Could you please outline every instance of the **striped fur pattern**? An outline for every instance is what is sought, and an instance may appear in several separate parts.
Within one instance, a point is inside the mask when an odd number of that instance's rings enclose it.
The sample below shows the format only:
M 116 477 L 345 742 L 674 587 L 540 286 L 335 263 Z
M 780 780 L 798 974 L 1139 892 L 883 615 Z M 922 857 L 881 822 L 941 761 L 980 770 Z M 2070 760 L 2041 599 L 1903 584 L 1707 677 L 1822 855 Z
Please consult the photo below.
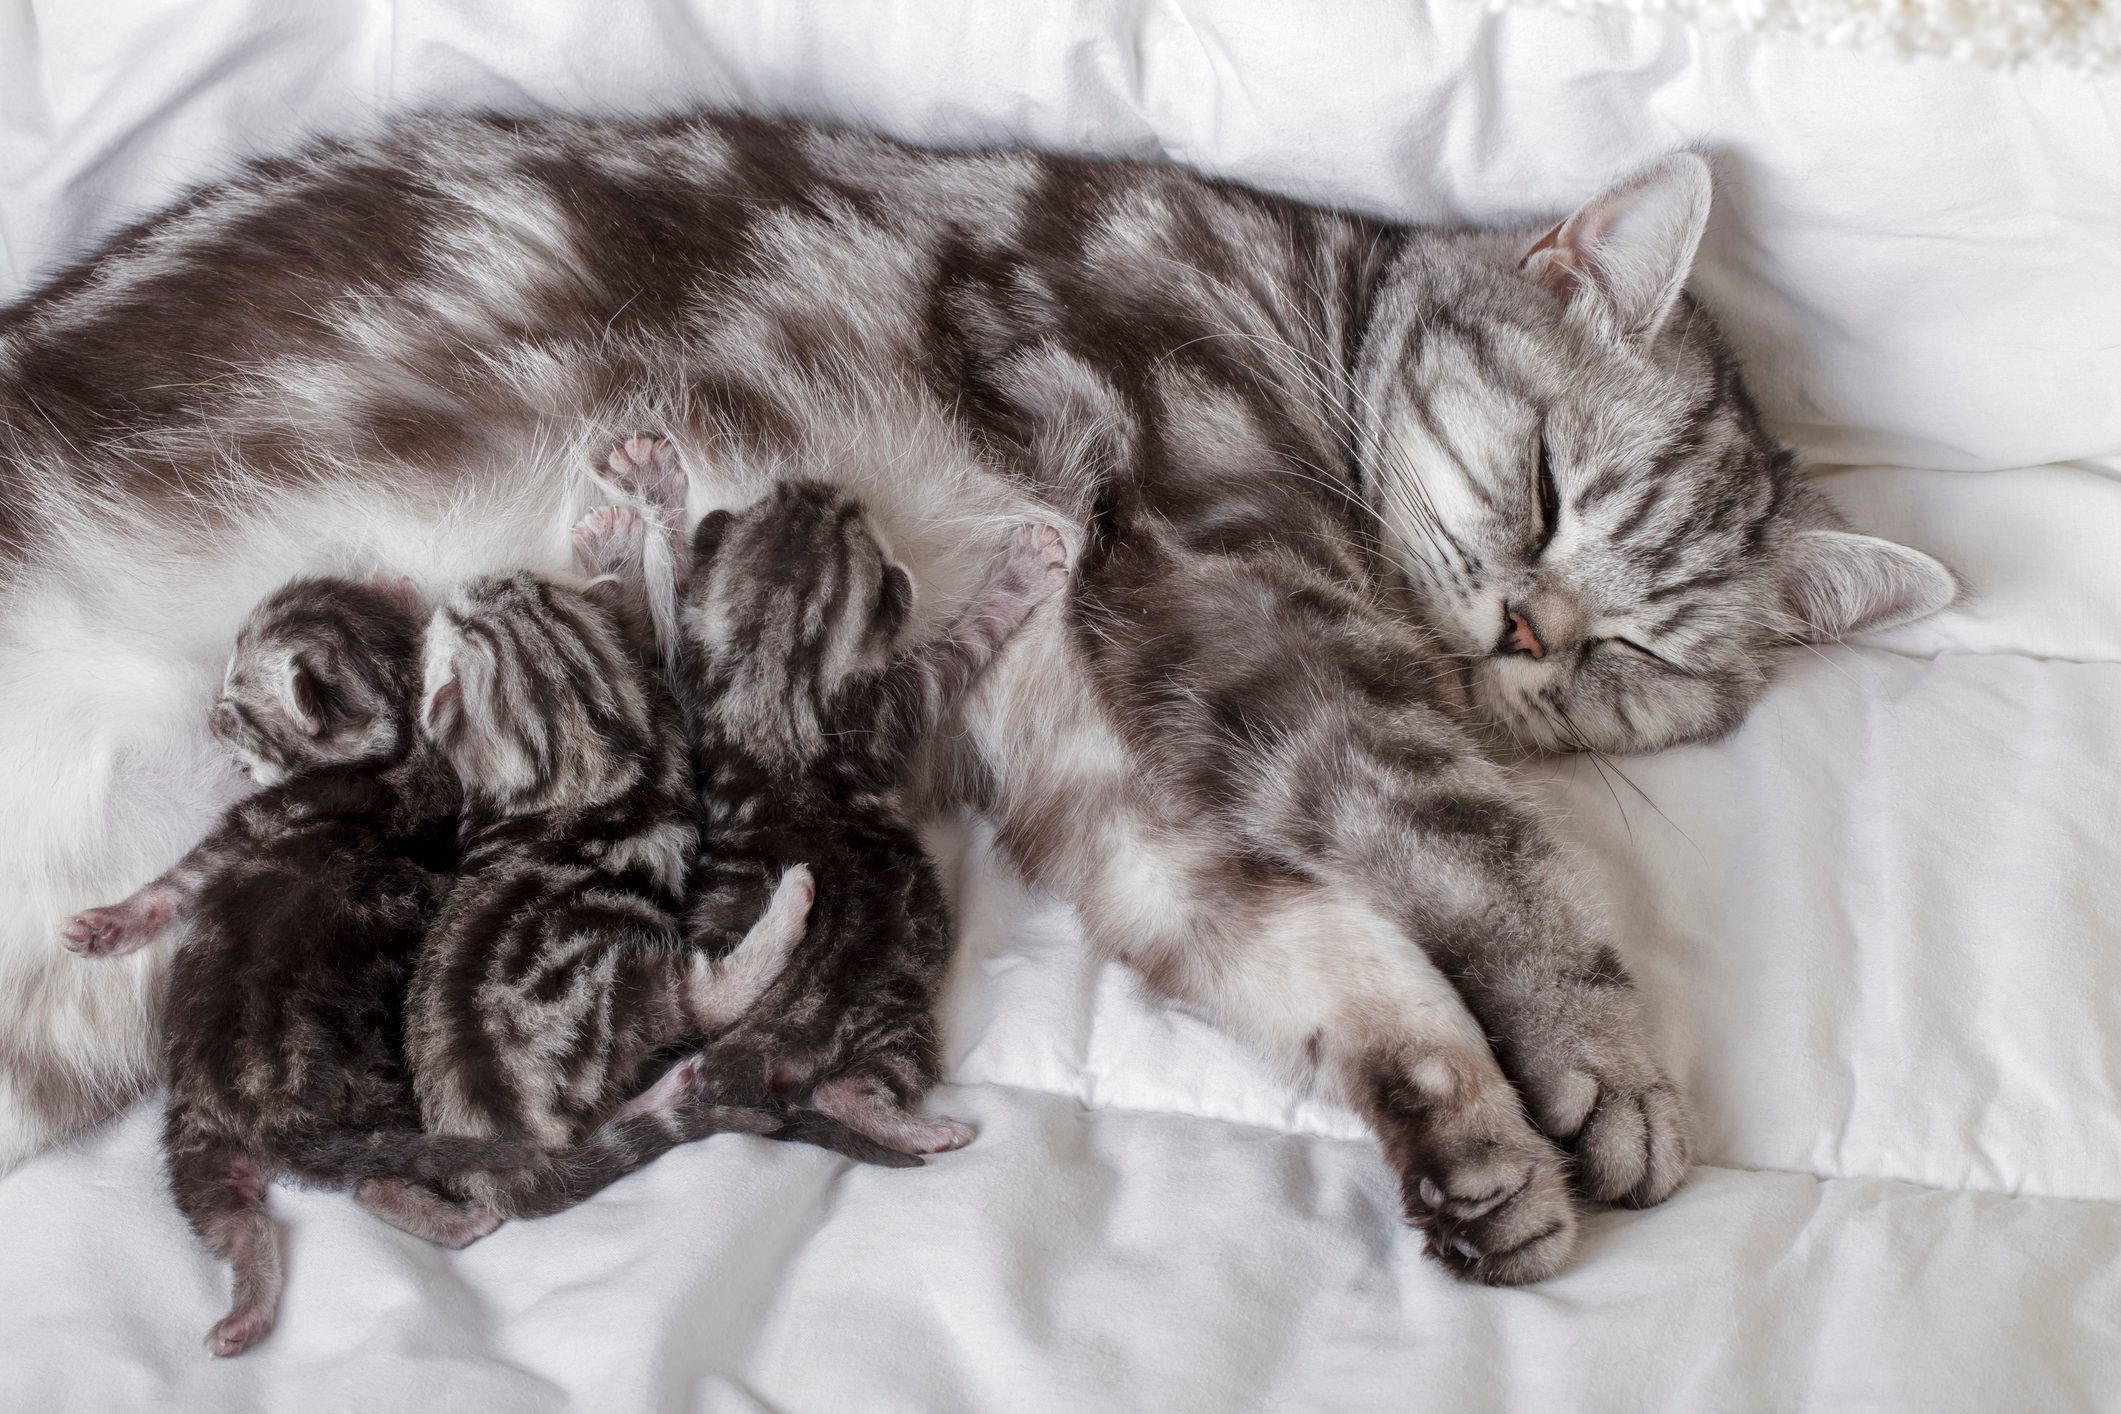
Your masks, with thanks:
M 956 620 L 922 642 L 904 637 L 917 590 L 908 571 L 884 550 L 857 500 L 828 483 L 794 478 L 742 512 L 716 511 L 700 522 L 679 573 L 677 674 L 699 773 L 702 847 L 691 878 L 686 929 L 695 946 L 712 947 L 736 932 L 788 870 L 806 868 L 820 886 L 807 930 L 769 991 L 707 1050 L 707 1062 L 740 1093 L 774 1093 L 829 1116 L 883 1146 L 909 1155 L 957 1149 L 974 1136 L 960 1120 L 918 1115 L 919 1100 L 938 1078 L 941 1055 L 933 1016 L 953 934 L 948 900 L 920 838 L 912 788 L 916 753 L 1025 618 L 1066 576 L 1064 545 L 1053 528 L 1027 525 L 1012 532 L 983 585 Z M 633 441 L 612 458 L 612 470 L 668 518 L 681 504 L 684 478 L 668 442 Z
M 1686 1169 L 1683 1107 L 1647 1046 L 1627 969 L 1493 745 L 1648 750 L 1730 729 L 1762 689 L 1786 643 L 1897 623 L 1939 606 L 1955 584 L 1932 559 L 1843 528 L 1760 426 L 1708 314 L 1684 289 L 1709 199 L 1706 167 L 1683 154 L 1596 197 L 1557 224 L 1478 231 L 1409 228 L 1270 198 L 1168 167 L 1004 152 L 938 153 L 792 124 L 712 114 L 643 123 L 425 120 L 267 164 L 122 237 L 0 320 L 0 540 L 13 546 L 5 630 L 45 662 L 120 651 L 64 613 L 117 544 L 147 568 L 111 620 L 155 624 L 211 606 L 214 574 L 289 572 L 312 541 L 420 544 L 419 573 L 459 575 L 505 552 L 551 568 L 589 493 L 571 468 L 632 427 L 657 427 L 685 452 L 688 520 L 750 502 L 794 473 L 840 484 L 922 586 L 906 631 L 920 642 L 971 601 L 1006 525 L 1059 525 L 1075 566 L 1062 608 L 1032 617 L 930 744 L 929 788 L 981 808 L 1026 876 L 1071 898 L 1094 945 L 1252 1042 L 1290 1075 L 1369 1114 L 1431 1253 L 1477 1280 L 1536 1280 L 1574 1251 L 1577 1199 L 1655 1203 Z M 121 1025 L 48 1019 L 124 1012 L 130 992 L 110 986 L 27 1018 L 4 1068 L 17 1149 L 138 1069 Z M 51 891 L 72 860 L 14 819 L 0 849 Z M 57 800 L 46 758 L 15 750 L 0 767 L 18 794 Z M 105 702 L 79 720 L 155 743 L 155 720 Z M 0 710 L 38 721 L 62 709 L 7 696 Z M 35 967 L 12 939 L 0 966 Z

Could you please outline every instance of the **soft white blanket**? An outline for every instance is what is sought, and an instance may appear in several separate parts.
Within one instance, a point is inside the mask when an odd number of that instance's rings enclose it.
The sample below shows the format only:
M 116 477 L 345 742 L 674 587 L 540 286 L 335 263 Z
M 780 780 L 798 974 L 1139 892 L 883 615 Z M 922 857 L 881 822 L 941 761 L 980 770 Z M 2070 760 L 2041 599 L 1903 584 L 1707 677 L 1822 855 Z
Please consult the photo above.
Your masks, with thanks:
M 1594 1216 L 1578 1266 L 1533 1291 L 1470 1290 L 1422 1260 L 1376 1151 L 1349 1115 L 1294 1099 L 1220 1036 L 1086 958 L 1066 909 L 1013 885 L 968 825 L 947 836 L 963 917 L 944 1108 L 982 1126 L 975 1145 L 914 1172 L 856 1170 L 821 1152 L 727 1136 L 676 1154 L 570 1215 L 511 1227 L 460 1255 L 424 1248 L 331 1195 L 276 1192 L 293 1266 L 281 1328 L 252 1356 L 215 1364 L 198 1347 L 224 1300 L 224 1279 L 161 1193 L 153 1104 L 0 1179 L 0 1409 L 954 1409 L 2083 1407 L 2121 1398 L 2121 412 L 2121 83 L 2038 66 L 2006 72 L 1813 48 L 1792 37 L 1687 30 L 1626 13 L 1484 12 L 1478 1 L 1086 0 L 1082 3 L 459 0 L 0 6 L 0 296 L 231 158 L 418 105 L 647 110 L 704 101 L 837 116 L 918 138 L 1163 154 L 1267 187 L 1432 220 L 1557 212 L 1660 150 L 1693 144 L 1716 159 L 1720 189 L 1697 285 L 1723 313 L 1766 407 L 1863 526 L 1945 556 L 1975 587 L 1961 608 L 1878 640 L 1794 656 L 1763 706 L 1731 741 L 1624 764 L 1633 786 L 1574 759 L 1529 768 L 1614 912 L 1700 1122 L 1702 1168 L 1665 1209 Z

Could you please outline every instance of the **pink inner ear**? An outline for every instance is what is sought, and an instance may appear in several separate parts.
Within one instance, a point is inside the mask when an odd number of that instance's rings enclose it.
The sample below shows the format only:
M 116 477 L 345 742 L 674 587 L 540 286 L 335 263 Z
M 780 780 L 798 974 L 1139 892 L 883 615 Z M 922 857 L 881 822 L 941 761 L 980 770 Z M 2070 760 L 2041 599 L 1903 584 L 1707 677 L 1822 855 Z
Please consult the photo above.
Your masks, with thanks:
M 453 728 L 461 707 L 462 692 L 458 682 L 454 677 L 438 686 L 430 699 L 427 710 L 427 725 L 431 731 L 446 731 Z
M 1564 239 L 1564 233 L 1569 223 L 1565 220 L 1554 227 L 1528 250 L 1521 264 L 1521 269 L 1558 298 L 1566 299 L 1574 292 L 1582 275 L 1575 258 L 1577 253 L 1575 247 Z

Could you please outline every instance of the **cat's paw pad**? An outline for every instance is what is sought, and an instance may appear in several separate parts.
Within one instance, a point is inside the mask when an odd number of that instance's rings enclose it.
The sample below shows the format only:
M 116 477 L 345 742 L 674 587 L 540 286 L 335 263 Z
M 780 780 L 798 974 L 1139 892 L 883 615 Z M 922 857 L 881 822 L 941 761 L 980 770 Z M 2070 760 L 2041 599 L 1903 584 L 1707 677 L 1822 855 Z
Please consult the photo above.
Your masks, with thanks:
M 680 511 L 685 504 L 687 483 L 685 474 L 674 445 L 666 439 L 640 435 L 627 439 L 616 446 L 606 459 L 606 475 L 620 489 L 663 511 Z
M 629 506 L 607 506 L 594 507 L 578 521 L 572 531 L 574 553 L 578 567 L 586 574 L 593 576 L 616 573 L 639 561 L 645 544 L 645 525 L 639 513 Z
M 1403 1204 L 1406 1219 L 1424 1232 L 1429 1253 L 1457 1276 L 1491 1285 L 1519 1285 L 1543 1280 L 1559 1272 L 1573 1256 L 1578 1238 L 1578 1219 L 1559 1155 L 1548 1149 L 1510 1153 L 1500 1144 L 1492 1154 L 1472 1163 L 1437 1166 L 1436 1172 L 1402 1174 Z
M 1632 1207 L 1648 1207 L 1664 1201 L 1679 1187 L 1688 1170 L 1690 1155 L 1689 1123 L 1685 1107 L 1673 1085 L 1660 1076 L 1646 1085 L 1627 1086 L 1611 1083 L 1601 1085 L 1585 1119 L 1571 1141 L 1578 1187 L 1592 1200 Z
M 61 937 L 68 950 L 85 957 L 103 957 L 124 954 L 143 946 L 168 923 L 174 912 L 168 905 L 123 905 L 85 910 L 70 920 Z

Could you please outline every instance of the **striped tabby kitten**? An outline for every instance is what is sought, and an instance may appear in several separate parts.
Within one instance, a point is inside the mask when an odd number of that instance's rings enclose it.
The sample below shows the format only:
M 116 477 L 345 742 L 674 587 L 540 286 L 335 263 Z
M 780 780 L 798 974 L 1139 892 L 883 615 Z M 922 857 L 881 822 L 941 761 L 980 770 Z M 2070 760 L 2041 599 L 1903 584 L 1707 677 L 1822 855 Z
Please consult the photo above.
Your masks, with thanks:
M 806 934 L 760 1002 L 708 1048 L 707 1061 L 739 1093 L 776 1091 L 892 1149 L 913 1155 L 955 1149 L 974 1137 L 969 1125 L 916 1111 L 941 1069 L 934 1011 L 952 940 L 950 905 L 918 834 L 916 802 L 909 798 L 915 753 L 1025 618 L 1066 578 L 1063 542 L 1052 528 L 1028 525 L 1013 532 L 984 584 L 955 621 L 924 642 L 905 641 L 915 584 L 879 543 L 859 503 L 829 484 L 792 479 L 743 512 L 717 510 L 701 521 L 679 566 L 679 605 L 661 615 L 678 625 L 679 691 L 697 756 L 702 844 L 689 889 L 687 935 L 703 944 L 732 935 L 790 868 L 806 868 L 821 883 Z M 682 515 L 685 480 L 669 442 L 632 439 L 611 456 L 612 479 L 646 498 L 674 528 Z
M 602 1122 L 681 1104 L 687 1139 L 724 1129 L 811 1140 L 864 1159 L 892 1159 L 827 1122 L 798 1123 L 772 1105 L 733 1108 L 703 1102 L 706 1069 L 696 1059 L 673 1070 L 639 1099 L 624 1104 L 659 1051 L 725 1028 L 773 981 L 802 933 L 815 887 L 800 865 L 778 873 L 751 913 L 715 939 L 722 957 L 682 947 L 676 918 L 697 846 L 688 765 L 675 709 L 635 630 L 646 628 L 638 570 L 644 529 L 631 510 L 599 508 L 576 528 L 577 555 L 590 587 L 580 592 L 523 573 L 474 581 L 428 626 L 422 729 L 456 768 L 466 793 L 459 873 L 420 955 L 408 1006 L 408 1046 L 422 1117 L 432 1133 L 523 1141 L 551 1155 L 569 1151 Z M 467 1175 L 460 1186 L 479 1201 L 508 1212 L 513 1188 L 510 1175 Z
M 1519 783 L 1487 745 L 1649 750 L 1735 728 L 1788 645 L 1890 626 L 1943 607 L 1956 583 L 1926 555 L 1849 531 L 1763 428 L 1707 312 L 1684 291 L 1711 195 L 1705 163 L 1675 155 L 1552 224 L 1487 230 L 1418 229 L 1268 197 L 1167 166 L 1010 152 L 926 152 L 866 136 L 733 115 L 643 122 L 423 120 L 263 165 L 139 228 L 14 311 L 0 328 L 0 473 L 17 655 L 122 653 L 122 644 L 43 613 L 134 539 L 155 549 L 118 619 L 132 631 L 205 609 L 226 551 L 197 548 L 196 517 L 281 520 L 358 545 L 419 537 L 435 515 L 514 545 L 552 544 L 579 512 L 563 469 L 628 426 L 666 429 L 710 505 L 747 504 L 794 469 L 844 482 L 925 589 L 906 632 L 919 642 L 968 602 L 1003 524 L 1050 521 L 1079 549 L 1062 612 L 1034 617 L 934 743 L 936 795 L 977 805 L 1024 876 L 1074 902 L 1091 943 L 1269 1055 L 1291 1080 L 1357 1106 L 1382 1139 L 1407 1216 L 1450 1270 L 1487 1282 L 1528 1282 L 1560 1269 L 1576 1247 L 1576 1200 L 1657 1203 L 1687 1169 L 1685 1109 L 1650 1047 L 1633 981 Z M 90 1082 L 135 1077 L 122 1024 L 53 1041 L 64 998 L 0 1062 L 13 1114 L 84 1119 Z M 90 729 L 155 746 L 154 717 L 107 706 L 74 727 L 59 710 L 15 703 L 24 741 Z M 0 856 L 47 888 L 95 827 L 75 823 L 58 846 L 11 819 Z M 0 740 L 0 772 L 42 799 L 48 759 Z M 34 968 L 13 934 L 0 967 Z M 17 1152 L 45 1122 L 13 1119 Z

